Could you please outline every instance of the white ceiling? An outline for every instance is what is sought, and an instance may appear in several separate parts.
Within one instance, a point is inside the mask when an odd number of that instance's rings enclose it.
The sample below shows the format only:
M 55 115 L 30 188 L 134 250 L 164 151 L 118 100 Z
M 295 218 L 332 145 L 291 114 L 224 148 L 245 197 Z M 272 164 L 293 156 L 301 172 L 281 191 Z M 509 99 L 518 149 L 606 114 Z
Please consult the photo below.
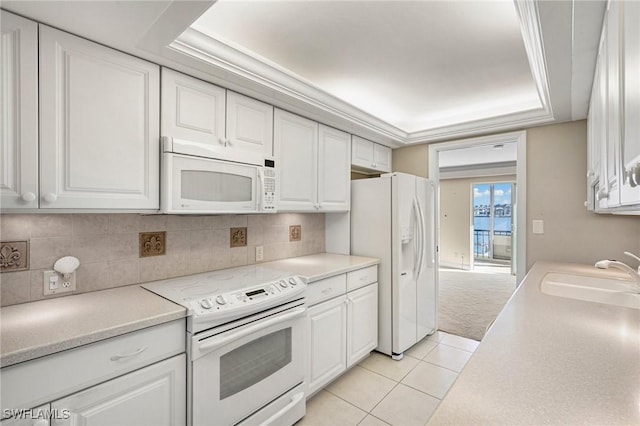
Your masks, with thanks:
M 477 0 L 468 2 L 453 1 L 308 1 L 218 2 L 213 0 L 91 1 L 2 1 L 1 8 L 229 88 L 299 114 L 389 146 L 454 139 L 527 127 L 543 122 L 580 119 L 586 116 L 605 1 L 518 1 L 519 23 L 514 20 L 515 9 L 510 1 Z M 241 50 L 234 49 L 190 27 L 200 16 L 215 21 L 215 29 Z M 545 114 L 536 115 L 539 110 L 505 115 L 506 111 L 533 108 L 538 99 L 546 99 Z M 268 64 L 255 58 L 265 56 Z M 195 27 L 205 32 L 200 22 Z M 247 55 L 246 48 L 256 52 Z
M 518 19 L 513 1 L 349 1 L 253 1 L 219 0 L 193 24 L 193 28 L 231 46 L 303 79 L 311 84 L 408 133 L 542 107 L 530 69 Z

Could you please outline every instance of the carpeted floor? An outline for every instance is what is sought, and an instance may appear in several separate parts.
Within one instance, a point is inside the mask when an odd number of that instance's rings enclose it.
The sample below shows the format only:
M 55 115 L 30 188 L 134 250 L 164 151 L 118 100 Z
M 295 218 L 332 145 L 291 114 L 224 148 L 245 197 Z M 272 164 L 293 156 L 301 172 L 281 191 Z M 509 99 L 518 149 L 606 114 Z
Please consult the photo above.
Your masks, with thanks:
M 438 328 L 449 333 L 480 341 L 484 335 L 487 327 L 496 317 L 515 289 L 515 276 L 508 273 L 496 272 L 502 268 L 483 267 L 476 271 L 469 271 L 444 268 L 440 268 L 439 283 L 439 309 Z

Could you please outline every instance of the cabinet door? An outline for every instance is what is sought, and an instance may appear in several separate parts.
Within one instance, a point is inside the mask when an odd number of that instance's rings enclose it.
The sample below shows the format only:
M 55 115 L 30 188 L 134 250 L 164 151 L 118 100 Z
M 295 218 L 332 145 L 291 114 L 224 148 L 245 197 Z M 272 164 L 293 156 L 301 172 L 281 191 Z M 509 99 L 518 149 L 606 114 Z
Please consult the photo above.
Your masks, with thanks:
M 57 30 L 40 25 L 40 170 L 41 208 L 67 208 L 159 210 L 159 66 Z
M 204 152 L 193 152 L 194 155 L 212 155 L 220 157 L 215 153 L 224 153 L 225 143 L 225 104 L 226 90 L 222 88 L 209 83 L 166 68 L 162 68 L 162 135 L 189 142 Z
M 2 208 L 38 208 L 38 80 L 37 23 L 1 10 L 1 25 L 2 41 L 0 49 L 0 56 L 3 77 L 0 81 L 0 126 L 1 130 L 0 135 L 0 191 Z
M 125 375 L 51 403 L 53 410 L 69 410 L 70 414 L 68 419 L 54 420 L 53 425 L 93 426 L 122 425 L 154 426 L 167 425 L 186 425 L 186 356 L 182 354 Z
M 227 95 L 227 123 L 226 128 L 228 148 L 238 155 L 236 160 L 260 165 L 264 165 L 264 159 L 273 157 L 273 106 L 258 101 L 228 90 Z
M 603 31 L 603 38 L 600 45 L 598 59 L 596 66 L 596 75 L 597 81 L 594 82 L 594 89 L 596 98 L 596 105 L 595 114 L 598 119 L 597 132 L 596 137 L 600 160 L 600 169 L 598 173 L 599 178 L 598 185 L 599 190 L 596 194 L 596 211 L 600 211 L 606 209 L 608 205 L 608 199 L 609 190 L 608 186 L 607 155 L 607 146 L 606 141 L 608 137 L 608 85 L 607 81 L 608 75 L 608 70 L 606 34 L 606 27 Z
M 378 171 L 385 172 L 391 172 L 391 149 L 385 146 L 377 144 L 373 144 L 373 168 Z
M 49 404 L 46 404 L 41 406 L 28 410 L 21 416 L 6 419 L 0 421 L 0 426 L 50 426 L 49 418 L 54 415 Z M 58 416 L 63 416 L 65 413 L 57 413 Z
M 606 37 L 605 41 L 607 45 L 606 54 L 607 82 L 607 136 L 604 141 L 606 153 L 606 182 L 608 190 L 607 203 L 607 208 L 619 206 L 620 202 L 619 184 L 620 168 L 621 120 L 622 114 L 620 92 L 620 25 L 619 2 L 611 1 L 607 15 Z
M 351 154 L 350 135 L 332 128 L 326 126 L 320 125 L 319 130 L 318 163 L 318 202 L 320 211 L 348 211 L 350 203 L 350 158 Z
M 318 124 L 305 118 L 276 109 L 274 116 L 274 141 L 276 164 L 279 176 L 278 211 L 316 211 L 317 201 L 317 184 Z
M 363 288 L 347 293 L 348 306 L 347 327 L 347 368 L 359 361 L 377 347 L 378 343 L 378 284 L 374 283 Z
M 370 169 L 373 167 L 373 147 L 374 143 L 356 136 L 352 136 L 352 165 Z
M 624 123 L 621 153 L 622 180 L 621 191 L 621 205 L 640 204 L 640 76 L 640 25 L 640 2 L 620 2 L 620 6 L 623 10 L 623 52 L 624 58 L 623 81 Z M 631 181 L 632 177 L 630 172 L 634 172 L 638 184 Z
M 314 306 L 308 309 L 309 360 L 308 376 L 306 381 L 308 386 L 306 395 L 310 396 L 332 380 L 346 370 L 346 329 L 347 313 L 346 296 L 343 295 Z

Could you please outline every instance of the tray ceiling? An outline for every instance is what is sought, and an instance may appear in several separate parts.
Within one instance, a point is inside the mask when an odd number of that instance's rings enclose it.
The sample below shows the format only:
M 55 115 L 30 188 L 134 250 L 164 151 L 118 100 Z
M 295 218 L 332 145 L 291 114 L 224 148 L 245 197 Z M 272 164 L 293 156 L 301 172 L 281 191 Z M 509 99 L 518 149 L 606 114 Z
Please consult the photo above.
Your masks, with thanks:
M 219 0 L 193 24 L 192 28 L 267 65 L 338 98 L 408 134 L 526 111 L 542 110 L 543 106 L 530 67 L 519 18 L 513 1 L 420 1 L 414 2 L 366 1 L 251 1 Z

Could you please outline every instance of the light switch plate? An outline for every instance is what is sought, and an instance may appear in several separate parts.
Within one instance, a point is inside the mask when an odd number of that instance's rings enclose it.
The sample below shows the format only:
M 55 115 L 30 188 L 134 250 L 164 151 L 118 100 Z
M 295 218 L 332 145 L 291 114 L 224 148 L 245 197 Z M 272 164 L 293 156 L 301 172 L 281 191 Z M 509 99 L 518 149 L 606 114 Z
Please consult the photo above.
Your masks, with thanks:
M 544 221 L 542 220 L 533 220 L 532 223 L 532 233 L 535 234 L 544 234 Z
M 263 246 L 256 246 L 255 249 L 255 258 L 256 262 L 264 261 L 263 260 Z

